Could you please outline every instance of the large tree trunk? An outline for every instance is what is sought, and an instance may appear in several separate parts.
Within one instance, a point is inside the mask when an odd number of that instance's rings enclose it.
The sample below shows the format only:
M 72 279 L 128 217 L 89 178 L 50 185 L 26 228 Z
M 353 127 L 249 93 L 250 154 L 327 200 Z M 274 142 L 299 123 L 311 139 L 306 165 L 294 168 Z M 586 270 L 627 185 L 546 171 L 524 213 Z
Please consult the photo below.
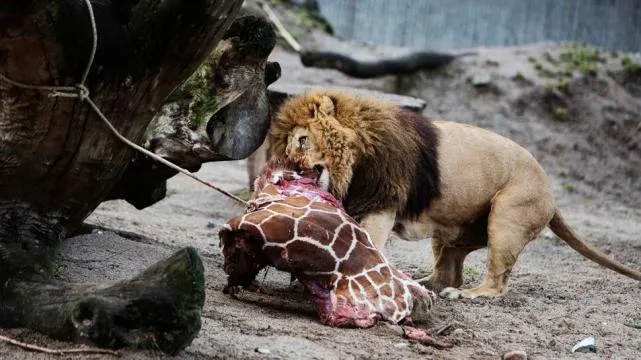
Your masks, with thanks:
M 17 88 L 0 80 L 0 327 L 29 327 L 61 339 L 88 342 L 114 348 L 125 346 L 151 346 L 173 354 L 189 344 L 200 328 L 200 314 L 204 299 L 203 265 L 193 248 L 184 249 L 132 279 L 107 287 L 95 285 L 62 284 L 51 279 L 52 267 L 57 245 L 69 230 L 80 224 L 114 189 L 134 155 L 132 150 L 112 134 L 85 102 L 76 99 L 48 96 L 47 92 Z M 234 19 L 243 0 L 93 0 L 98 33 L 98 50 L 86 84 L 93 100 L 122 135 L 141 144 L 148 124 L 170 95 L 212 51 Z M 79 81 L 89 58 L 92 38 L 88 10 L 82 0 L 8 0 L 0 4 L 0 72 L 21 84 L 72 85 Z M 251 152 L 261 144 L 260 139 L 242 149 Z M 164 179 L 174 174 L 163 173 Z
M 243 159 L 256 150 L 263 141 L 268 131 L 270 107 L 266 88 L 280 77 L 280 64 L 266 61 L 276 42 L 276 32 L 266 20 L 253 16 L 241 16 L 230 27 L 216 49 L 182 87 L 173 93 L 161 110 L 153 119 L 144 136 L 145 148 L 190 171 L 197 171 L 204 162 Z M 139 153 L 132 160 L 118 184 L 112 190 L 107 199 L 124 199 L 139 209 L 149 206 L 165 197 L 167 179 L 177 172 Z

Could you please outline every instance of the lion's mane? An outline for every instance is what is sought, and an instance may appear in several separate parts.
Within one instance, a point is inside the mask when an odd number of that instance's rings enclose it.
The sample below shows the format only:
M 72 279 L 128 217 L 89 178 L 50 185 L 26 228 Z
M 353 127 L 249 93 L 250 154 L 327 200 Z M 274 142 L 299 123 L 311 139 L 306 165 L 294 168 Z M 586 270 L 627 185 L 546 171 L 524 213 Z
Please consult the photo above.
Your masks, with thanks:
M 395 207 L 401 215 L 416 217 L 428 207 L 431 200 L 441 195 L 438 162 L 438 129 L 427 119 L 414 112 L 400 108 L 394 104 L 375 98 L 359 97 L 338 91 L 320 89 L 312 91 L 289 99 L 284 102 L 272 123 L 269 135 L 274 156 L 284 156 L 287 144 L 288 136 L 296 126 L 306 127 L 317 140 L 317 148 L 327 157 L 330 174 L 330 191 L 343 202 L 349 214 L 358 219 L 361 215 Z

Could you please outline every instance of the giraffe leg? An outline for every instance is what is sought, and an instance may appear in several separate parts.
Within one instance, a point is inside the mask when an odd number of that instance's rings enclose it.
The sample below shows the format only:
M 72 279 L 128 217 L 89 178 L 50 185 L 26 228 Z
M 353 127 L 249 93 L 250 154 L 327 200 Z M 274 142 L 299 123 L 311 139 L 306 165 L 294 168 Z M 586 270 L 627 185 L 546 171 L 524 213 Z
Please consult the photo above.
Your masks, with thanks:
M 359 224 L 369 233 L 372 243 L 378 250 L 382 252 L 386 242 L 388 239 L 395 224 L 396 215 L 396 211 L 392 209 L 390 209 L 365 215 Z
M 450 287 L 443 290 L 439 295 L 443 298 L 453 300 L 462 298 L 495 297 L 503 295 L 507 290 L 507 281 L 512 268 L 525 245 L 534 239 L 543 229 L 552 217 L 554 209 L 553 200 L 545 193 L 537 198 L 530 196 L 522 196 L 516 191 L 509 189 L 505 189 L 494 199 L 488 221 L 488 259 L 487 274 L 481 285 L 471 289 L 461 290 Z

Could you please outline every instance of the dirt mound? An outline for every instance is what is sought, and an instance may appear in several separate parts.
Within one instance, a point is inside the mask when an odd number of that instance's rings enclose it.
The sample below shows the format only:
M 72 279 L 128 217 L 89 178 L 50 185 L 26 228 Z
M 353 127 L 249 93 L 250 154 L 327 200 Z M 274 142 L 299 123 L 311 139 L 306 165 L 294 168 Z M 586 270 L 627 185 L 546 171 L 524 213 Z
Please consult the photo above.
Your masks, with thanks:
M 519 116 L 535 118 L 549 130 L 549 135 L 533 144 L 537 152 L 550 158 L 544 165 L 556 167 L 558 176 L 567 178 L 568 183 L 579 182 L 592 187 L 597 191 L 612 195 L 631 205 L 641 204 L 641 124 L 641 96 L 635 96 L 616 80 L 628 77 L 622 70 L 610 76 L 592 77 L 581 77 L 569 82 L 565 91 L 556 89 L 538 89 L 519 98 L 515 104 L 514 109 Z
M 547 43 L 515 48 L 478 49 L 478 55 L 462 57 L 449 67 L 439 72 L 423 73 L 416 77 L 404 79 L 402 93 L 419 97 L 427 101 L 425 115 L 474 124 L 491 129 L 508 137 L 530 150 L 552 177 L 560 178 L 565 191 L 576 192 L 591 196 L 606 194 L 634 206 L 641 205 L 641 83 L 641 71 L 634 64 L 641 61 L 638 57 L 631 59 L 615 53 L 601 53 L 597 50 L 582 46 Z

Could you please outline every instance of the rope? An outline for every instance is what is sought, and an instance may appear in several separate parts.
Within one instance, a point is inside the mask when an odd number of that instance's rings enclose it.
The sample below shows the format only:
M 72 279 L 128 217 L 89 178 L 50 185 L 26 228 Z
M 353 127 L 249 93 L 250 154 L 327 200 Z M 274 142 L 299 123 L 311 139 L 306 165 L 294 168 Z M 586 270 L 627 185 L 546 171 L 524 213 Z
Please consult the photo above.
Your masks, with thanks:
M 107 126 L 114 135 L 126 144 L 136 150 L 169 167 L 197 181 L 246 206 L 247 202 L 225 190 L 224 190 L 169 161 L 134 143 L 119 133 L 97 106 L 90 97 L 90 93 L 85 83 L 93 63 L 97 47 L 97 31 L 93 9 L 89 0 L 84 0 L 89 12 L 93 36 L 92 49 L 87 65 L 79 83 L 74 86 L 61 86 L 33 85 L 25 84 L 12 80 L 0 72 L 0 79 L 14 86 L 26 89 L 48 91 L 50 92 L 49 97 L 55 97 L 76 98 L 87 103 Z

